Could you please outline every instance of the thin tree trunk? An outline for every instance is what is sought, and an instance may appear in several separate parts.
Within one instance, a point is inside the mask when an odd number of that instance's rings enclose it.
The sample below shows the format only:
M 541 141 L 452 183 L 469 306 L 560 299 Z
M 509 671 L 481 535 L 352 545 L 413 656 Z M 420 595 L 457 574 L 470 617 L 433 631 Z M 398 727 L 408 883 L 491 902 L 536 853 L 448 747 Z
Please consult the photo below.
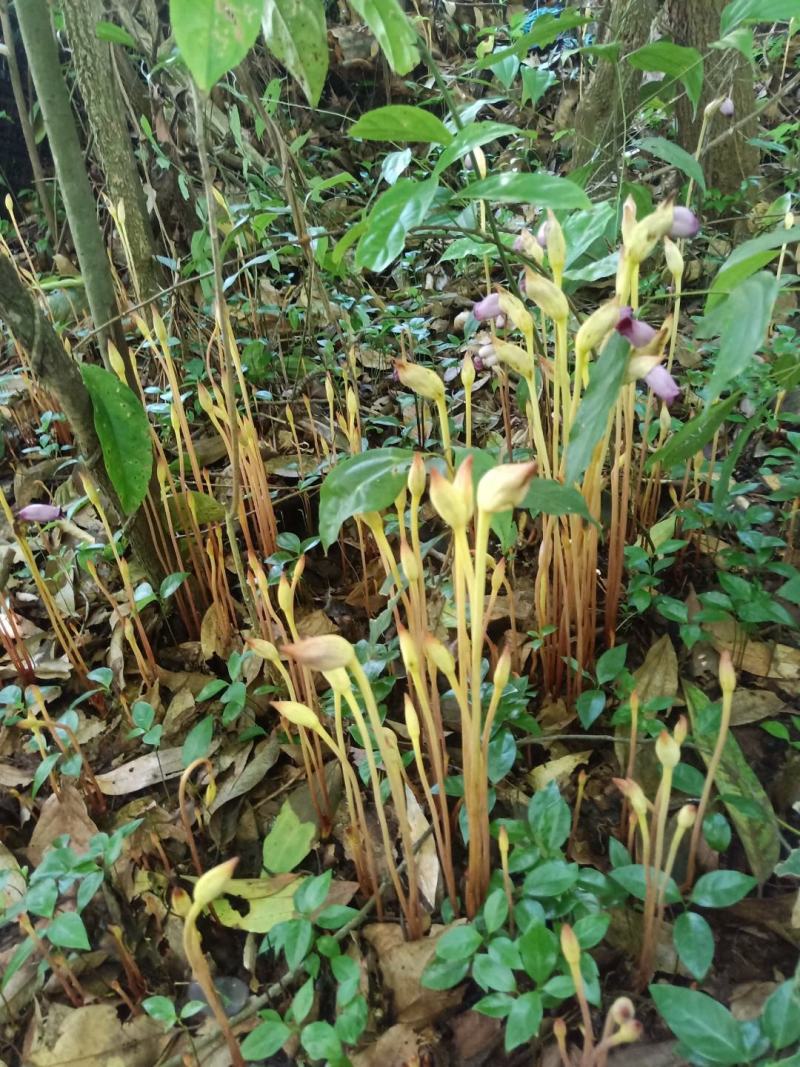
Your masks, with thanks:
M 53 206 L 48 196 L 46 181 L 28 109 L 28 105 L 23 87 L 16 55 L 14 34 L 8 10 L 7 0 L 0 0 L 0 29 L 7 48 L 6 56 L 15 104 L 33 175 L 33 179 L 43 214 L 53 242 L 57 240 L 57 228 Z
M 95 479 L 115 510 L 120 521 L 124 515 L 115 490 L 103 463 L 100 443 L 95 429 L 92 404 L 77 365 L 66 351 L 47 318 L 21 282 L 11 261 L 6 255 L 0 255 L 0 318 L 28 353 L 31 369 L 38 382 L 56 398 L 71 427 L 78 447 Z M 133 551 L 154 586 L 163 576 L 163 569 L 156 554 L 144 511 L 140 508 L 130 522 L 128 534 Z
M 69 93 L 63 78 L 46 0 L 25 0 L 17 5 L 17 17 L 58 178 L 95 328 L 100 330 L 101 354 L 108 367 L 108 341 L 114 336 L 112 330 L 105 325 L 116 317 L 117 308 L 108 260 L 97 217 L 95 204 L 69 100 Z
M 752 71 L 744 57 L 736 50 L 719 51 L 709 47 L 719 36 L 721 14 L 728 0 L 667 0 L 667 10 L 672 39 L 678 44 L 694 47 L 705 57 L 703 94 L 695 116 L 685 93 L 677 101 L 678 138 L 682 147 L 693 154 L 696 150 L 705 106 L 716 97 L 732 95 L 737 119 L 752 114 L 756 106 Z M 738 191 L 743 180 L 757 173 L 760 160 L 759 150 L 747 141 L 757 134 L 758 122 L 754 120 L 723 141 L 703 158 L 703 168 L 708 186 L 728 194 Z M 707 132 L 708 141 L 723 132 L 731 120 L 718 114 L 710 122 Z
M 108 193 L 116 211 L 121 201 L 124 208 L 124 231 L 129 253 L 129 265 L 134 276 L 138 299 L 149 297 L 161 287 L 154 255 L 154 241 L 147 213 L 142 182 L 138 172 L 112 59 L 110 43 L 97 39 L 95 27 L 104 15 L 98 0 L 64 0 L 62 7 L 67 31 L 73 54 L 77 82 L 85 107 Z
M 575 119 L 575 146 L 572 159 L 573 170 L 590 163 L 595 179 L 603 178 L 618 168 L 629 130 L 629 122 L 636 110 L 642 73 L 624 62 L 624 55 L 647 44 L 656 12 L 655 0 L 613 0 L 607 28 L 601 43 L 619 42 L 620 49 L 618 59 L 598 58 L 594 73 L 577 108 Z

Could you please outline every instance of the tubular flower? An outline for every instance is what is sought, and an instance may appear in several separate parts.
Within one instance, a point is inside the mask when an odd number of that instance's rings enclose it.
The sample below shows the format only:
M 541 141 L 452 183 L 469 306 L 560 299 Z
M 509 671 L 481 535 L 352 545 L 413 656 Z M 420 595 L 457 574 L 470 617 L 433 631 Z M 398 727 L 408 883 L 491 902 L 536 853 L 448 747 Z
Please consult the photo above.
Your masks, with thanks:
M 480 510 L 491 514 L 515 508 L 522 502 L 537 468 L 535 460 L 530 462 L 505 464 L 494 468 L 486 473 L 479 482 L 477 493 L 477 503 Z
M 565 296 L 561 289 L 551 281 L 527 269 L 526 274 L 526 294 L 541 310 L 548 317 L 557 321 L 566 321 L 569 314 L 569 307 Z
M 596 309 L 582 324 L 578 330 L 575 339 L 576 356 L 580 359 L 585 359 L 591 351 L 599 346 L 611 330 L 618 326 L 621 311 L 630 312 L 630 308 L 620 309 L 615 301 L 610 301 Z
M 728 96 L 723 101 L 719 109 L 719 113 L 723 116 L 727 118 L 733 117 L 735 113 L 735 107 L 734 102 L 730 96 Z
M 500 298 L 498 293 L 491 293 L 473 305 L 473 315 L 479 321 L 484 321 L 497 318 L 502 315 L 502 310 L 500 304 Z
M 617 331 L 636 348 L 642 348 L 648 345 L 656 335 L 657 331 L 647 323 L 634 317 L 630 306 L 619 308 L 619 317 L 616 327 Z
M 672 238 L 692 238 L 696 236 L 700 229 L 700 222 L 696 214 L 688 208 L 680 206 L 674 208 L 671 228 L 667 234 Z
M 435 402 L 443 400 L 445 394 L 443 382 L 436 373 L 428 368 L 403 360 L 395 360 L 394 367 L 399 379 L 402 384 L 426 400 Z
M 352 645 L 343 637 L 333 634 L 308 637 L 282 647 L 284 654 L 301 665 L 315 670 L 326 671 L 347 667 L 356 659 Z
M 542 244 L 539 242 L 538 237 L 534 237 L 528 230 L 523 230 L 516 239 L 513 246 L 513 250 L 523 254 L 541 266 L 544 256 Z
M 645 376 L 644 380 L 654 393 L 669 406 L 677 399 L 681 392 L 680 388 L 668 370 L 663 365 L 658 364 Z
M 21 508 L 16 514 L 18 520 L 24 522 L 30 522 L 47 523 L 55 521 L 63 517 L 64 512 L 60 507 L 53 505 L 37 503 L 32 503 Z

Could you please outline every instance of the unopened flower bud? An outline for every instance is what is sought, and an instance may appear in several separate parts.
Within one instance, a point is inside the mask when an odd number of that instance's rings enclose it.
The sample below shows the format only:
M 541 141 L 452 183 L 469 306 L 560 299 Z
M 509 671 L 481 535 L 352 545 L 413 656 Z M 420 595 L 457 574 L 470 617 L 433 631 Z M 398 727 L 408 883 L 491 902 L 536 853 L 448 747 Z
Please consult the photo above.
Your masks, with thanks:
M 729 96 L 724 99 L 720 105 L 719 110 L 720 115 L 730 119 L 735 113 L 735 107 L 733 99 Z
M 302 666 L 321 671 L 347 667 L 353 662 L 355 655 L 352 645 L 343 637 L 333 634 L 309 637 L 283 647 L 282 652 Z
M 205 908 L 224 892 L 232 878 L 233 872 L 238 862 L 238 857 L 234 857 L 204 873 L 195 884 L 193 892 L 193 902 L 199 908 Z
M 502 312 L 500 305 L 500 298 L 498 293 L 491 293 L 473 305 L 472 313 L 478 321 L 486 321 L 492 319 L 496 319 Z
M 548 209 L 548 218 L 546 238 L 546 246 L 551 270 L 557 275 L 563 272 L 566 262 L 567 249 L 563 231 L 552 209 Z
M 463 310 L 456 315 L 453 322 L 453 333 L 463 333 L 466 325 L 470 318 L 470 312 L 466 310 Z
M 569 314 L 569 307 L 566 297 L 560 288 L 551 281 L 528 269 L 526 273 L 526 295 L 535 302 L 544 314 L 555 321 L 566 321 Z
M 719 681 L 723 694 L 728 694 L 733 692 L 736 687 L 736 676 L 732 661 L 731 652 L 727 649 L 723 649 L 720 655 L 719 666 Z
M 673 737 L 678 745 L 683 745 L 688 735 L 688 718 L 684 715 L 680 715 L 673 731 Z
M 276 647 L 269 641 L 263 639 L 252 637 L 247 638 L 247 646 L 254 651 L 258 656 L 264 660 L 272 663 L 276 663 L 280 662 L 280 656 Z
M 493 686 L 498 692 L 502 694 L 508 682 L 510 676 L 511 660 L 510 652 L 508 646 L 505 646 L 501 655 L 498 660 L 493 676 Z
M 576 356 L 583 359 L 591 351 L 598 348 L 610 331 L 616 327 L 619 321 L 621 309 L 615 301 L 609 301 L 598 308 L 582 323 L 575 336 Z
M 408 674 L 413 676 L 418 675 L 420 666 L 419 661 L 419 657 L 416 644 L 409 631 L 403 626 L 399 624 L 397 632 L 401 654 L 405 668 Z
M 561 950 L 570 968 L 579 966 L 581 951 L 580 946 L 576 936 L 572 928 L 569 924 L 564 924 L 561 929 L 560 940 Z
M 407 580 L 411 584 L 416 583 L 419 579 L 419 569 L 416 555 L 406 541 L 402 541 L 400 547 L 400 559 L 403 572 Z
M 685 804 L 679 810 L 676 819 L 678 827 L 684 831 L 692 828 L 696 822 L 697 808 L 691 804 Z
M 492 514 L 512 509 L 520 505 L 526 495 L 537 468 L 535 460 L 530 462 L 505 464 L 494 468 L 483 475 L 478 485 L 477 496 L 477 503 L 479 510 Z
M 609 1014 L 615 1025 L 620 1026 L 634 1018 L 635 1018 L 635 1008 L 633 1002 L 627 997 L 623 996 L 616 999 L 609 1010 Z
M 444 385 L 440 377 L 431 369 L 403 360 L 395 360 L 394 367 L 400 381 L 405 386 L 424 399 L 430 401 L 435 402 L 443 400 L 445 395 Z
M 472 463 L 472 456 L 468 456 L 462 463 L 452 483 L 435 468 L 431 472 L 429 495 L 434 508 L 443 520 L 453 529 L 464 529 L 473 517 L 473 499 L 471 475 Z
M 421 497 L 425 490 L 426 482 L 426 472 L 423 458 L 421 453 L 415 452 L 411 464 L 407 480 L 407 486 L 412 498 L 417 498 Z
M 468 393 L 473 387 L 476 375 L 475 366 L 468 352 L 464 357 L 462 362 L 461 377 L 462 384 Z
M 420 725 L 418 716 L 412 700 L 407 693 L 404 696 L 404 706 L 405 722 L 409 737 L 415 750 L 418 748 L 420 736 Z
M 525 350 L 519 346 L 509 342 L 497 341 L 492 347 L 492 352 L 500 363 L 508 367 L 521 377 L 530 378 L 534 372 L 534 364 L 533 357 Z
M 676 283 L 682 277 L 684 269 L 684 259 L 677 245 L 666 235 L 664 238 L 664 249 L 667 266 L 673 278 Z
M 425 637 L 424 650 L 427 658 L 432 662 L 439 672 L 443 674 L 446 678 L 452 677 L 455 671 L 455 662 L 453 656 L 441 641 L 429 634 Z
M 498 845 L 501 857 L 501 863 L 504 868 L 506 867 L 509 850 L 509 841 L 508 832 L 505 824 L 501 824 L 498 833 Z
M 321 725 L 317 716 L 311 708 L 299 702 L 289 700 L 287 701 L 273 701 L 272 705 L 279 714 L 294 725 L 318 733 L 321 729 Z
M 343 695 L 352 689 L 352 685 L 347 671 L 343 668 L 333 668 L 335 669 L 322 671 L 323 676 L 333 691 L 338 694 Z
M 655 750 L 657 758 L 664 768 L 672 770 L 680 763 L 680 747 L 671 735 L 665 730 L 660 733 L 655 744 Z
M 59 507 L 54 505 L 39 503 L 33 503 L 23 506 L 16 514 L 17 521 L 26 522 L 49 523 L 62 518 L 64 514 L 63 510 Z

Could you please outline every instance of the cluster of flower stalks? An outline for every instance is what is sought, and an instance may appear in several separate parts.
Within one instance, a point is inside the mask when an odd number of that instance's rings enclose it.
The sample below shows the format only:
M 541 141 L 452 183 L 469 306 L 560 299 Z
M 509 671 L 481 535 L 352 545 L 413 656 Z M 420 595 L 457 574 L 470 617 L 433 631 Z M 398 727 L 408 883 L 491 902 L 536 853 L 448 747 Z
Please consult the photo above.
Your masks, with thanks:
M 672 239 L 696 235 L 699 223 L 691 211 L 667 202 L 639 221 L 633 199 L 627 199 L 622 214 L 622 239 L 614 297 L 577 324 L 562 286 L 568 250 L 561 227 L 552 212 L 536 236 L 524 231 L 515 248 L 526 261 L 517 296 L 504 288 L 489 294 L 474 306 L 473 315 L 488 327 L 474 361 L 468 351 L 461 372 L 467 398 L 465 436 L 468 445 L 472 439 L 471 393 L 476 364 L 522 380 L 527 388 L 528 444 L 541 476 L 564 481 L 568 476 L 568 446 L 580 422 L 593 357 L 597 357 L 597 381 L 603 374 L 604 347 L 616 332 L 633 346 L 621 387 L 579 486 L 591 515 L 599 521 L 601 493 L 609 493 L 612 519 L 605 534 L 606 548 L 604 626 L 607 644 L 614 644 L 622 578 L 622 562 L 631 508 L 636 507 L 639 522 L 652 522 L 658 503 L 658 471 L 643 475 L 652 418 L 659 417 L 660 431 L 655 447 L 661 447 L 671 424 L 668 407 L 681 392 L 670 372 L 674 355 L 683 270 L 682 251 Z M 544 518 L 535 590 L 538 631 L 545 636 L 543 660 L 545 682 L 550 691 L 571 692 L 580 685 L 580 671 L 563 678 L 570 662 L 590 668 L 594 657 L 598 587 L 598 528 L 574 516 Z M 675 310 L 657 330 L 637 317 L 640 265 L 662 245 L 674 286 Z M 634 403 L 636 379 L 644 379 L 649 388 L 645 417 L 637 434 Z M 429 399 L 439 400 L 431 388 L 421 391 L 414 366 L 400 365 L 400 379 Z M 534 315 L 526 308 L 523 298 L 536 305 Z M 511 338 L 521 334 L 523 344 Z
M 342 768 L 350 821 L 349 844 L 360 882 L 366 891 L 375 890 L 377 863 L 357 778 L 348 757 L 344 732 L 354 722 L 363 744 L 383 854 L 411 938 L 423 933 L 424 910 L 419 897 L 415 852 L 407 815 L 407 791 L 413 791 L 428 814 L 442 869 L 445 889 L 455 912 L 475 915 L 484 899 L 491 876 L 488 795 L 488 747 L 499 702 L 510 676 L 511 660 L 508 648 L 499 653 L 488 645 L 486 631 L 498 592 L 506 585 L 504 561 L 496 562 L 488 552 L 491 517 L 520 505 L 535 471 L 535 462 L 501 465 L 484 475 L 473 490 L 472 458 L 465 459 L 452 479 L 435 470 L 430 474 L 429 501 L 452 532 L 452 586 L 457 632 L 452 651 L 431 634 L 419 528 L 420 509 L 428 481 L 421 455 L 417 455 L 395 506 L 399 529 L 399 552 L 394 551 L 386 535 L 382 517 L 374 512 L 357 517 L 370 530 L 393 586 L 398 636 L 407 682 L 404 704 L 407 737 L 414 760 L 406 769 L 395 732 L 383 724 L 370 681 L 348 640 L 334 635 L 298 639 L 293 609 L 294 583 L 283 578 L 278 588 L 280 619 L 263 587 L 265 638 L 251 638 L 248 643 L 281 677 L 290 699 L 273 704 L 285 721 L 297 729 L 314 797 L 324 817 L 326 800 L 320 745 L 334 753 Z M 452 817 L 445 786 L 450 761 L 440 709 L 440 689 L 452 691 L 460 714 L 460 769 L 463 775 L 468 844 L 467 872 L 463 887 L 457 884 L 453 862 Z M 388 824 L 382 797 L 386 781 L 399 827 L 406 877 L 404 885 L 394 860 L 395 843 Z M 333 695 L 333 722 L 326 723 L 320 713 L 315 672 L 321 672 Z M 488 652 L 491 691 L 484 706 L 481 687 L 486 657 Z M 276 629 L 292 638 L 279 652 L 273 639 Z

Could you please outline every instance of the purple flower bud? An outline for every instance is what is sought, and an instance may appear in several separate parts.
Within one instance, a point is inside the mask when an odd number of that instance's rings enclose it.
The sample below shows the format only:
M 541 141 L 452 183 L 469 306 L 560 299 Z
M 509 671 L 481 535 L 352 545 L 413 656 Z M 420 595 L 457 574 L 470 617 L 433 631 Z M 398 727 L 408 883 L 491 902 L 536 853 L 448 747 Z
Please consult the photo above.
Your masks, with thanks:
M 495 321 L 495 325 L 497 329 L 502 329 L 506 326 L 507 322 L 507 317 L 503 314 L 501 314 L 496 317 Z
M 473 363 L 474 369 L 476 373 L 481 373 L 484 368 L 484 364 L 482 359 L 478 356 L 479 357 L 473 357 Z
M 681 391 L 673 377 L 663 365 L 659 364 L 646 375 L 644 380 L 657 396 L 669 406 L 677 399 Z
M 645 322 L 635 318 L 630 307 L 622 307 L 620 311 L 619 319 L 616 329 L 634 348 L 640 348 L 648 345 L 658 331 Z
M 669 236 L 674 239 L 679 238 L 693 238 L 699 232 L 700 226 L 700 222 L 695 213 L 688 208 L 681 206 L 676 206 L 674 210 L 672 227 L 670 231 Z
M 54 505 L 33 503 L 25 506 L 17 512 L 17 519 L 24 522 L 30 522 L 47 523 L 55 521 L 61 518 L 64 513 L 60 507 Z
M 500 296 L 496 293 L 491 293 L 473 305 L 473 315 L 479 321 L 484 321 L 496 318 L 502 314 L 502 310 L 500 306 Z
M 540 226 L 537 231 L 536 238 L 539 244 L 543 249 L 547 249 L 547 241 L 550 225 L 549 220 L 545 220 Z
M 735 106 L 732 99 L 729 95 L 720 105 L 719 112 L 722 116 L 729 118 L 733 116 L 735 112 Z
M 526 296 L 527 292 L 527 284 L 525 271 L 522 271 L 519 276 L 518 283 L 518 289 L 522 297 Z

